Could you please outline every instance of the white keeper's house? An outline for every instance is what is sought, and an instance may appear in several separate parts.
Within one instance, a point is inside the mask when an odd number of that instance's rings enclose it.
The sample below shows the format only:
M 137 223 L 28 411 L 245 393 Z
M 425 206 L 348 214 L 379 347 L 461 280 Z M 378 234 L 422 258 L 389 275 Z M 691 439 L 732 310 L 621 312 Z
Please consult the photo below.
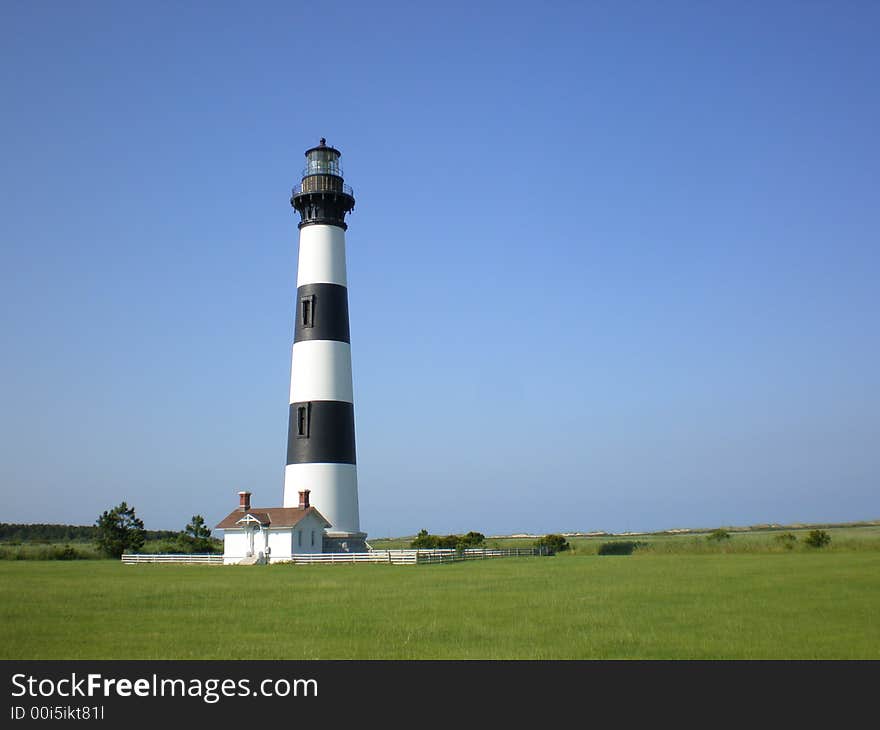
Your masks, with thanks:
M 293 554 L 322 553 L 325 530 L 331 525 L 318 510 L 309 504 L 309 490 L 299 491 L 299 505 L 295 507 L 251 507 L 250 502 L 251 493 L 246 491 L 239 492 L 240 506 L 224 518 L 215 528 L 224 532 L 224 564 L 275 562 L 291 561 Z

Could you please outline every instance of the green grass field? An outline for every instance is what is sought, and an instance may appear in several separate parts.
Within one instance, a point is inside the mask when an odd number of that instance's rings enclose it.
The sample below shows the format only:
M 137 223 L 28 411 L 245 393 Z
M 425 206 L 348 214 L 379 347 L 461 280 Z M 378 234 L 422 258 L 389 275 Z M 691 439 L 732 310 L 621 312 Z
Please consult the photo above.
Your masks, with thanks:
M 681 553 L 646 552 L 627 557 L 599 557 L 581 552 L 549 558 L 513 558 L 424 566 L 356 565 L 219 567 L 159 565 L 124 566 L 115 561 L 0 561 L 0 616 L 4 637 L 0 650 L 2 659 L 429 659 L 527 659 L 880 658 L 880 550 L 841 549 L 837 549 L 751 552 Z

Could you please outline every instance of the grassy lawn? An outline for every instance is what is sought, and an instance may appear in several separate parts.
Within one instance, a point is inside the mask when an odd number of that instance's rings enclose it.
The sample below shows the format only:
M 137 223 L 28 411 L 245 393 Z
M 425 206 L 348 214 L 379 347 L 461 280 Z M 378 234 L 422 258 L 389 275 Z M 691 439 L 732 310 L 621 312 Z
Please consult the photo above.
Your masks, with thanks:
M 348 565 L 223 567 L 158 565 L 124 566 L 115 561 L 0 561 L 0 622 L 4 628 L 1 659 L 179 659 L 518 658 L 525 659 L 626 658 L 679 659 L 702 658 L 880 658 L 880 551 L 832 550 L 812 552 L 684 554 L 638 553 L 630 557 L 598 557 L 586 554 L 565 554 L 552 558 L 513 558 L 429 566 Z

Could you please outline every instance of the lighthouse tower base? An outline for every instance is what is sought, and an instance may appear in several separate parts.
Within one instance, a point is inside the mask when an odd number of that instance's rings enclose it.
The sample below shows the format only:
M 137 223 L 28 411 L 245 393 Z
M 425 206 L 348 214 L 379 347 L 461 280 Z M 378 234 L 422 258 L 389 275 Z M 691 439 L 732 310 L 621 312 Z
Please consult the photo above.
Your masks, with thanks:
M 367 533 L 355 533 L 343 534 L 330 532 L 323 535 L 323 553 L 360 553 L 369 551 L 369 547 L 366 542 Z

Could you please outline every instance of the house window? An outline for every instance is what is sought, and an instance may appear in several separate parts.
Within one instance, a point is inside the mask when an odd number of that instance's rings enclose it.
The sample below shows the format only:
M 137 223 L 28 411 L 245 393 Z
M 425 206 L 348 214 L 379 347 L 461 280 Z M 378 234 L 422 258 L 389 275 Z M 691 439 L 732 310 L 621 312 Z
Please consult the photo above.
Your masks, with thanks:
M 314 327 L 314 319 L 315 299 L 315 295 L 309 295 L 301 298 L 301 324 L 303 328 L 310 328 Z
M 297 531 L 297 543 L 300 548 L 302 544 L 302 531 L 300 530 L 301 531 Z
M 313 529 L 311 532 L 311 546 L 314 546 L 315 544 L 315 532 Z
M 297 406 L 297 438 L 308 438 L 310 433 L 310 419 L 311 403 L 307 403 L 299 406 Z

